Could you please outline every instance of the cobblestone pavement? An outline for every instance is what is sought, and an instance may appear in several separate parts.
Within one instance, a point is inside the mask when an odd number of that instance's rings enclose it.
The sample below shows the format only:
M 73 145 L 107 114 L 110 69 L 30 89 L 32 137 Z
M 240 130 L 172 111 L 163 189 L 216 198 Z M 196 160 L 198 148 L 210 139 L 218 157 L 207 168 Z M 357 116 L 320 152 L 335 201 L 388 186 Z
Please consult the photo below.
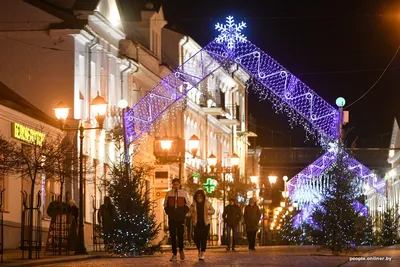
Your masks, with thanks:
M 362 256 L 349 258 L 349 262 L 341 266 L 343 267 L 389 267 L 400 266 L 400 245 L 393 245 L 395 246 L 385 247 L 380 249 L 372 252 L 373 253 L 368 253 Z
M 71 267 L 80 266 L 89 267 L 116 266 L 120 267 L 129 266 L 152 267 L 177 266 L 208 266 L 217 267 L 228 266 L 232 267 L 241 266 L 239 267 L 278 266 L 331 267 L 340 265 L 348 261 L 349 257 L 318 256 L 310 255 L 308 251 L 304 251 L 300 249 L 293 248 L 290 250 L 283 250 L 279 248 L 270 248 L 259 248 L 255 251 L 249 251 L 243 248 L 235 252 L 227 252 L 223 249 L 216 249 L 207 251 L 205 255 L 205 261 L 199 261 L 197 257 L 197 251 L 186 251 L 186 259 L 183 263 L 179 261 L 174 263 L 169 262 L 170 253 L 166 253 L 153 256 L 143 256 L 139 258 L 110 258 L 94 259 L 85 261 L 53 264 L 43 266 L 54 266 Z

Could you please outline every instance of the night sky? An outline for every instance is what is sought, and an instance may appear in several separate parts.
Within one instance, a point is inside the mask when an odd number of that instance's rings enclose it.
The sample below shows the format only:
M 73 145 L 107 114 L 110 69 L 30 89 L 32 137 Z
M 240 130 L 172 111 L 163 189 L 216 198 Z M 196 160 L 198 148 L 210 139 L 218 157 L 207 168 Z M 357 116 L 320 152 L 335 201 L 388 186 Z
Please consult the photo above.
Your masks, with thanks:
M 233 15 L 236 21 L 244 21 L 248 24 L 244 33 L 252 43 L 257 45 L 331 104 L 335 106 L 335 99 L 342 95 L 349 105 L 368 90 L 377 80 L 395 54 L 400 44 L 400 1 L 375 0 L 319 1 L 290 1 L 280 0 L 274 1 L 256 0 L 236 1 L 214 0 L 185 1 L 181 0 L 162 0 L 157 2 L 163 4 L 165 16 L 171 26 L 190 36 L 204 47 L 218 34 L 213 26 L 218 22 L 224 22 L 226 16 Z M 358 136 L 357 147 L 388 147 L 394 116 L 400 116 L 400 52 L 374 88 L 359 101 L 350 107 L 350 123 L 345 126 L 350 131 L 346 139 L 349 144 Z M 258 96 L 251 94 L 249 111 L 257 120 L 258 144 L 264 146 L 305 146 L 312 145 L 316 142 L 305 142 L 305 134 L 300 125 L 291 131 L 285 114 L 275 114 L 269 101 L 258 102 Z

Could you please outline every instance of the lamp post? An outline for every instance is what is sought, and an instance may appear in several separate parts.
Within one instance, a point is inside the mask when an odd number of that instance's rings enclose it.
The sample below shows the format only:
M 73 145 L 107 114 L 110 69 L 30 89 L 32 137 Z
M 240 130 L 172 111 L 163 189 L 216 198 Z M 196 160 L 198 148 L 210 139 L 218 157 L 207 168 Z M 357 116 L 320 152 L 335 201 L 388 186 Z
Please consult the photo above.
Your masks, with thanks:
M 98 123 L 98 127 L 85 128 L 81 121 L 78 128 L 65 128 L 66 119 L 67 119 L 70 108 L 66 106 L 62 101 L 54 108 L 57 119 L 61 121 L 61 129 L 79 131 L 80 144 L 79 159 L 79 215 L 78 240 L 75 252 L 76 255 L 87 254 L 84 238 L 84 228 L 83 211 L 84 207 L 83 202 L 84 202 L 83 191 L 84 184 L 83 173 L 83 147 L 84 131 L 87 130 L 102 129 L 103 124 L 105 116 L 107 109 L 107 104 L 106 100 L 98 94 L 92 101 L 90 105 L 94 107 L 95 117 Z
M 198 150 L 200 141 L 198 137 L 196 135 L 193 135 L 189 138 L 188 143 L 188 147 L 194 159 L 196 155 Z M 161 148 L 164 150 L 168 151 L 170 150 L 172 146 L 173 140 L 172 140 L 165 136 L 166 137 L 161 138 L 160 140 Z M 182 165 L 184 157 L 182 159 L 182 156 L 179 156 L 178 160 L 179 166 L 178 173 L 178 177 L 181 181 L 182 173 Z
M 226 171 L 227 171 L 226 167 L 222 167 L 223 181 L 223 209 L 225 209 L 226 199 Z M 239 164 L 240 160 L 239 156 L 235 153 L 234 152 L 230 158 L 231 167 L 233 172 L 235 169 Z M 211 168 L 211 171 L 214 172 L 214 168 L 216 167 L 218 160 L 218 158 L 213 154 L 212 154 L 208 157 L 207 161 Z M 224 222 L 223 227 L 223 232 L 222 239 L 225 243 L 225 239 L 226 227 Z
M 261 240 L 263 245 L 267 244 L 266 243 L 265 240 L 266 238 L 264 222 L 265 212 L 265 193 L 264 196 L 262 209 L 263 209 L 262 227 Z M 277 178 L 278 177 L 272 174 L 268 176 L 268 179 L 271 186 L 270 200 L 272 201 L 272 190 L 273 184 L 276 182 Z

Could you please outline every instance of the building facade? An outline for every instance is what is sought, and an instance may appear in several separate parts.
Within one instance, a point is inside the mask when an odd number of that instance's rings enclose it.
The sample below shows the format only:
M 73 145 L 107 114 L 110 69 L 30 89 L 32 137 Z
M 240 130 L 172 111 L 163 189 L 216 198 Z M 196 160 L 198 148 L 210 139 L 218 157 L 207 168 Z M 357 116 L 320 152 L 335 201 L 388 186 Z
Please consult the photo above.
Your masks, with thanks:
M 117 0 L 109 0 L 84 1 L 78 0 L 68 1 L 46 0 L 37 1 L 7 0 L 1 2 L 0 15 L 7 23 L 0 24 L 0 66 L 0 81 L 45 114 L 49 117 L 55 118 L 54 109 L 61 100 L 71 108 L 66 122 L 68 127 L 77 129 L 80 122 L 86 127 L 97 127 L 95 115 L 89 104 L 98 94 L 106 99 L 109 108 L 102 130 L 85 130 L 83 152 L 85 159 L 85 166 L 91 166 L 91 172 L 85 172 L 84 197 L 84 221 L 89 226 L 93 224 L 93 213 L 99 206 L 106 193 L 102 180 L 107 179 L 109 166 L 116 156 L 115 145 L 110 137 L 110 131 L 121 123 L 121 110 L 118 105 L 123 99 L 131 106 L 136 100 L 131 76 L 139 70 L 136 62 L 120 56 L 119 42 L 126 37 Z M 14 198 L 19 199 L 20 188 L 17 181 L 9 180 L 5 203 L 14 203 Z M 74 179 L 66 185 L 67 197 L 74 199 L 79 207 L 78 188 L 78 179 Z M 21 213 L 21 207 L 14 204 L 5 218 L 6 222 L 14 225 L 19 223 L 18 218 Z M 85 237 L 87 245 L 92 243 L 92 227 L 85 227 Z M 56 184 L 44 193 L 48 197 L 59 192 Z M 68 131 L 68 135 L 78 143 L 78 131 Z M 5 244 L 9 248 L 17 248 L 14 243 Z M 46 213 L 46 204 L 43 204 L 43 213 Z
M 0 85 L 0 134 L 5 140 L 14 142 L 19 146 L 29 147 L 31 138 L 40 134 L 44 138 L 55 138 L 62 133 L 55 120 L 46 115 L 1 82 Z M 0 192 L 2 192 L 1 210 L 3 214 L 4 231 L 3 244 L 5 249 L 14 249 L 18 247 L 20 243 L 20 239 L 15 237 L 20 237 L 22 198 L 21 191 L 25 191 L 30 196 L 31 182 L 29 178 L 23 179 L 20 175 L 0 172 Z M 41 178 L 34 190 L 35 200 L 34 206 L 38 204 L 36 197 L 41 190 L 41 202 L 44 210 L 53 199 L 51 193 L 57 194 L 59 189 L 55 181 L 47 178 L 45 174 L 41 174 Z M 44 213 L 42 224 L 44 228 L 42 239 L 43 241 L 47 236 L 47 229 L 49 228 L 50 218 Z M 1 152 L 0 151 L 0 157 L 8 157 Z
M 218 168 L 230 167 L 229 157 L 234 153 L 238 154 L 241 159 L 239 167 L 239 179 L 244 178 L 246 173 L 247 145 L 247 136 L 241 133 L 246 131 L 246 95 L 244 82 L 248 77 L 240 69 L 236 75 L 232 75 L 223 70 L 218 70 L 202 82 L 200 86 L 192 89 L 184 99 L 174 105 L 161 116 L 155 124 L 154 131 L 142 139 L 140 152 L 135 156 L 135 160 L 152 159 L 155 165 L 154 177 L 150 178 L 150 184 L 156 205 L 156 216 L 158 221 L 166 224 L 166 218 L 163 209 L 164 194 L 170 187 L 171 178 L 181 177 L 183 184 L 189 175 L 198 172 L 209 172 L 210 168 L 207 164 L 207 158 L 213 153 L 218 159 Z M 191 57 L 200 50 L 201 46 L 189 37 L 164 27 L 167 23 L 161 6 L 152 7 L 141 12 L 141 20 L 135 21 L 126 21 L 126 27 L 129 40 L 120 41 L 121 54 L 139 63 L 139 71 L 133 75 L 134 82 L 138 97 L 143 96 L 172 71 L 188 60 L 192 60 L 192 65 L 197 63 Z M 166 164 L 153 156 L 157 153 L 157 142 L 165 136 L 179 143 L 178 152 L 175 162 L 170 162 Z M 222 228 L 221 217 L 223 209 L 222 201 L 214 199 L 213 204 L 217 212 L 214 219 L 211 234 L 220 236 Z M 200 139 L 199 147 L 195 156 L 192 155 L 187 142 L 194 134 Z M 144 82 L 143 77 L 152 77 Z M 230 173 L 227 179 L 234 179 Z
M 394 120 L 392 134 L 390 144 L 390 148 L 388 156 L 388 163 L 391 164 L 391 169 L 387 172 L 386 177 L 387 199 L 385 203 L 381 203 L 385 206 L 381 206 L 385 211 L 386 205 L 390 208 L 399 208 L 400 202 L 400 142 L 400 132 L 398 123 L 396 117 Z M 398 211 L 400 216 L 400 208 Z

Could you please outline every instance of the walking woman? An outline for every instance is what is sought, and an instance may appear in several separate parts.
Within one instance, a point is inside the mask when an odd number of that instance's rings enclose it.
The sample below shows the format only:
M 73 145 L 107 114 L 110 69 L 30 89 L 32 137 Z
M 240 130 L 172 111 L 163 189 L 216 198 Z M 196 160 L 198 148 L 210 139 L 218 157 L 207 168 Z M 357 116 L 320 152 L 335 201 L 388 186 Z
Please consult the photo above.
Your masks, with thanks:
M 194 228 L 194 241 L 198 250 L 198 254 L 199 260 L 204 260 L 204 254 L 206 250 L 207 240 L 210 228 L 211 218 L 215 211 L 210 202 L 206 198 L 204 191 L 200 189 L 196 191 L 194 197 L 194 201 L 190 208 L 190 213 L 192 217 L 192 220 Z

